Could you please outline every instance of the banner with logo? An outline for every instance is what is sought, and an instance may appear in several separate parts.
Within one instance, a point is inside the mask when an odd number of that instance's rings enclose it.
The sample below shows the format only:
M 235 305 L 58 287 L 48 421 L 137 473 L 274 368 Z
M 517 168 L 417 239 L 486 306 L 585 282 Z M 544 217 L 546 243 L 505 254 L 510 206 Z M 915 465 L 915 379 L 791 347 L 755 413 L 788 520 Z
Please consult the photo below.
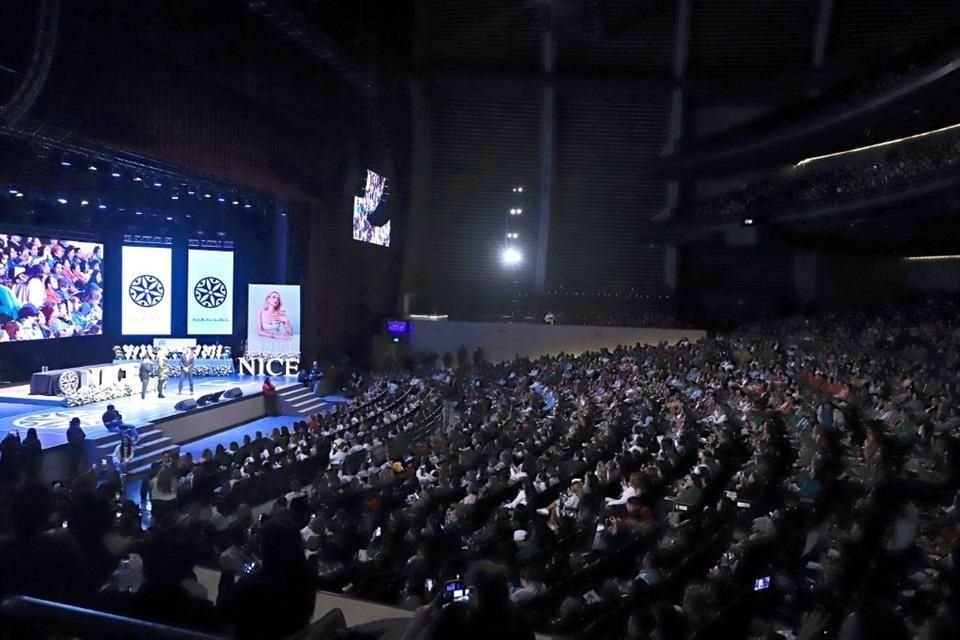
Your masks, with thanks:
M 248 315 L 247 354 L 299 354 L 301 330 L 300 313 L 300 287 L 296 285 L 262 284 L 250 284 L 248 288 Z
M 167 247 L 147 247 L 124 245 L 122 249 L 122 335 L 171 335 L 172 297 L 172 283 L 171 272 L 172 250 Z
M 192 335 L 230 335 L 233 331 L 233 277 L 234 255 L 232 251 L 224 251 L 189 249 L 188 254 L 187 312 L 187 334 Z

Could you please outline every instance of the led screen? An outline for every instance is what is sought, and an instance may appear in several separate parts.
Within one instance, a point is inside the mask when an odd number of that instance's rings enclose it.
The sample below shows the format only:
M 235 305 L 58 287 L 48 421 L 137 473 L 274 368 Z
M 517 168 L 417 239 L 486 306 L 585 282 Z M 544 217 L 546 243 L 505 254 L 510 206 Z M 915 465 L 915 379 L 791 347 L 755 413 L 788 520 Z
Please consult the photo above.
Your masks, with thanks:
M 39 236 L 0 234 L 0 338 L 0 342 L 54 339 L 77 336 L 101 335 L 103 331 L 103 248 L 101 243 Z
M 300 287 L 296 285 L 262 284 L 250 284 L 248 288 L 247 353 L 272 354 L 299 354 L 301 329 L 300 316 Z
M 122 249 L 122 334 L 127 335 L 144 335 L 165 336 L 171 333 L 172 290 L 171 273 L 172 249 L 165 247 L 146 247 L 124 245 Z
M 385 212 L 385 195 L 387 184 L 387 178 L 367 169 L 367 175 L 363 195 L 354 198 L 353 211 L 353 239 L 383 246 L 390 246 L 391 230 L 391 222 Z
M 232 251 L 197 250 L 191 249 L 188 254 L 187 313 L 187 330 L 189 335 L 230 335 L 233 331 L 233 273 L 234 255 Z

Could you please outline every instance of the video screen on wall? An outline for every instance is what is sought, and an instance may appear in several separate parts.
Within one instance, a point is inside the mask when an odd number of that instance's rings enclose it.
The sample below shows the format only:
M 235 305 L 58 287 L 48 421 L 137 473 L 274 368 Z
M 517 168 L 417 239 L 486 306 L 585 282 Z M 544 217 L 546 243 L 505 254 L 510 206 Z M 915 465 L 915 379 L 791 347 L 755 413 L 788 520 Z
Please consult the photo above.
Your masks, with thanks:
M 247 354 L 299 354 L 301 330 L 300 317 L 300 289 L 299 285 L 252 284 L 248 285 L 247 339 Z
M 172 250 L 168 247 L 139 246 L 123 245 L 122 250 L 122 321 L 122 334 L 127 335 L 141 335 L 162 336 L 171 335 L 172 294 L 171 269 Z
M 42 340 L 80 336 L 101 335 L 103 331 L 103 249 L 102 243 L 40 236 L 0 234 L 0 330 L 0 342 Z
M 187 313 L 187 330 L 189 335 L 229 335 L 233 333 L 233 278 L 234 256 L 232 251 L 190 249 L 188 254 Z
M 385 214 L 386 207 L 384 202 L 387 185 L 387 178 L 368 169 L 363 195 L 354 198 L 353 211 L 353 239 L 382 246 L 390 246 L 391 232 L 391 223 L 389 216 Z

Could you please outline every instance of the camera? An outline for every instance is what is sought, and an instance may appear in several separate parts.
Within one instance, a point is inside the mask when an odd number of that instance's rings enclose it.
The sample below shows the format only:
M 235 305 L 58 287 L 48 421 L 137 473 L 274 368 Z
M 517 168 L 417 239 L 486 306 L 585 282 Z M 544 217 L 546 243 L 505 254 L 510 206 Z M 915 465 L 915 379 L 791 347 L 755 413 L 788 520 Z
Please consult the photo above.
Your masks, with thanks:
M 446 606 L 453 603 L 469 602 L 470 596 L 470 590 L 461 580 L 451 580 L 446 582 L 440 595 L 441 606 Z
M 771 576 L 766 576 L 756 579 L 754 582 L 754 586 L 753 591 L 757 592 L 769 589 L 771 581 Z

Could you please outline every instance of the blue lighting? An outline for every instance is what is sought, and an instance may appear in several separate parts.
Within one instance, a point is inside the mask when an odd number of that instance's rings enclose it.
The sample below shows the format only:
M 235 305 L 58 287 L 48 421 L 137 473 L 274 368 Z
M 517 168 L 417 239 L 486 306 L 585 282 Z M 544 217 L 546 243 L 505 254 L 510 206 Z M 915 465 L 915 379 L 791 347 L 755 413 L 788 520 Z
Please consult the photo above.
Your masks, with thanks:
M 167 216 L 166 219 L 168 221 L 173 221 L 173 217 L 171 216 Z
M 252 208 L 252 204 L 248 203 L 245 203 L 243 207 L 249 209 Z
M 139 211 L 135 211 L 135 215 L 139 216 L 143 215 L 143 212 L 138 210 Z
M 115 178 L 121 177 L 121 173 L 115 171 L 111 173 L 111 176 Z
M 153 185 L 155 187 L 161 187 L 162 185 L 162 183 L 158 182 L 154 182 Z
M 221 203 L 225 202 L 225 198 L 221 196 L 217 198 L 218 202 L 222 202 Z
M 98 209 L 103 210 L 107 209 L 107 205 L 105 204 L 99 204 L 98 207 Z
M 8 189 L 8 193 L 14 195 L 18 193 L 19 191 L 16 189 Z

